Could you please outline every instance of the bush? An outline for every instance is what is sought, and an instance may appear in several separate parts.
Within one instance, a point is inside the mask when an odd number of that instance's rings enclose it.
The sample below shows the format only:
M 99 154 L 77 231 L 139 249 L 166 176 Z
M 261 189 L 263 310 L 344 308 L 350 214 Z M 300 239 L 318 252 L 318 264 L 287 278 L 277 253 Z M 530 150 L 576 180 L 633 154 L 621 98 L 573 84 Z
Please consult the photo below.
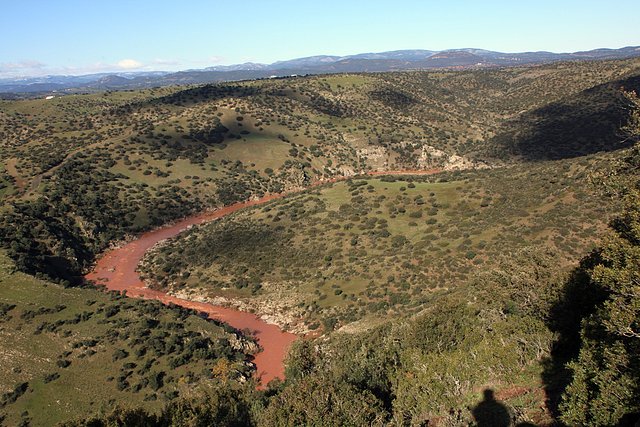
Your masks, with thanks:
M 13 391 L 3 394 L 0 400 L 0 409 L 8 404 L 14 403 L 18 398 L 28 391 L 29 387 L 29 382 L 24 382 L 16 385 Z
M 64 359 L 58 359 L 56 363 L 58 367 L 62 368 L 66 368 L 71 365 L 71 361 Z
M 112 356 L 112 361 L 116 361 L 128 357 L 129 353 L 122 349 L 119 349 L 115 351 Z
M 53 381 L 59 378 L 60 376 L 60 374 L 56 372 L 50 374 L 48 374 L 44 377 L 43 381 L 45 384 Z

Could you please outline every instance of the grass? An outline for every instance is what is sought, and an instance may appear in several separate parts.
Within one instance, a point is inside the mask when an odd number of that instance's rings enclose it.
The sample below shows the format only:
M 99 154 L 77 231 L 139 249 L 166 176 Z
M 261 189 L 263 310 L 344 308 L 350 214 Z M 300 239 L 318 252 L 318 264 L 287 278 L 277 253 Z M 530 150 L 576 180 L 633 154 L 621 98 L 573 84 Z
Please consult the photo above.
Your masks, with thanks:
M 108 411 L 115 405 L 130 407 L 142 406 L 152 411 L 158 410 L 169 400 L 199 388 L 213 387 L 219 381 L 236 381 L 238 375 L 248 375 L 243 354 L 231 348 L 226 340 L 237 341 L 236 335 L 187 311 L 165 307 L 158 303 L 126 299 L 91 289 L 63 288 L 14 271 L 12 264 L 3 252 L 0 256 L 0 308 L 7 312 L 0 318 L 0 396 L 10 393 L 17 384 L 28 383 L 28 390 L 13 402 L 3 401 L 0 411 L 8 425 L 17 425 L 25 417 L 34 425 L 50 425 L 102 411 Z M 206 359 L 195 357 L 187 363 L 175 366 L 175 359 L 180 356 L 181 348 L 196 337 L 207 340 L 217 356 Z M 164 372 L 163 385 L 145 384 L 153 374 Z M 228 363 L 223 372 L 226 377 L 215 377 L 213 371 L 221 362 Z M 123 357 L 116 358 L 117 351 L 124 351 Z M 152 341 L 160 345 L 155 352 Z
M 394 357 L 390 376 L 400 413 L 420 410 L 415 419 L 462 404 L 454 394 L 456 378 L 465 380 L 464 404 L 477 399 L 477 387 L 508 378 L 532 386 L 541 369 L 536 358 L 546 354 L 553 338 L 531 298 L 544 299 L 555 290 L 539 291 L 538 275 L 562 275 L 592 248 L 616 206 L 594 190 L 590 178 L 607 173 L 621 146 L 619 130 L 630 110 L 621 97 L 620 87 L 638 90 L 639 59 L 489 70 L 341 75 L 58 97 L 0 103 L 0 166 L 12 159 L 10 174 L 24 179 L 25 192 L 2 190 L 2 240 L 22 269 L 58 277 L 79 276 L 96 254 L 116 239 L 203 209 L 369 169 L 445 168 L 454 153 L 479 166 L 481 161 L 497 169 L 447 173 L 435 177 L 355 179 L 310 190 L 193 230 L 147 257 L 146 274 L 159 286 L 242 299 L 258 311 L 274 307 L 311 328 L 357 330 L 376 324 L 371 336 L 353 336 L 371 343 L 375 335 L 389 333 L 387 342 L 395 343 L 396 331 L 413 327 L 436 334 L 417 339 L 407 331 L 400 371 Z M 35 424 L 48 424 L 125 402 L 155 410 L 184 390 L 217 384 L 204 372 L 248 373 L 241 354 L 219 340 L 230 334 L 188 313 L 84 289 L 67 289 L 18 273 L 4 256 L 0 273 L 0 300 L 8 310 L 0 322 L 2 360 L 0 384 L 7 423 L 18 424 L 23 416 Z M 165 344 L 193 332 L 209 338 L 218 355 L 177 366 L 158 390 L 134 390 L 150 374 L 124 364 L 150 361 L 135 338 L 149 318 L 161 323 L 151 333 L 169 333 L 159 340 Z M 467 315 L 469 335 L 458 341 L 446 303 L 451 298 Z M 168 351 L 165 346 L 149 369 L 168 370 L 185 351 Z M 340 350 L 340 343 L 326 354 L 338 354 L 351 375 L 360 353 Z M 521 348 L 521 339 L 530 339 L 532 318 L 544 349 Z M 420 163 L 423 148 L 441 149 L 443 156 Z M 429 346 L 436 341 L 452 347 L 450 354 L 439 355 Z M 478 367 L 468 357 L 470 348 L 481 356 Z M 91 346 L 73 344 L 90 338 L 99 342 Z M 228 360 L 233 369 L 217 369 L 215 365 Z M 67 263 L 66 276 L 54 268 Z M 118 349 L 129 355 L 113 360 Z
M 244 297 L 260 312 L 260 306 L 276 300 L 286 300 L 289 312 L 299 314 L 301 307 L 308 307 L 302 316 L 307 326 L 334 317 L 343 325 L 370 316 L 385 317 L 417 312 L 433 293 L 445 292 L 466 283 L 482 271 L 494 268 L 505 258 L 519 251 L 532 248 L 554 254 L 558 270 L 571 267 L 596 244 L 595 236 L 606 227 L 608 217 L 615 208 L 615 202 L 604 202 L 594 191 L 588 175 L 608 167 L 609 159 L 595 156 L 585 159 L 427 177 L 407 177 L 356 179 L 329 185 L 245 211 L 188 232 L 147 256 L 144 272 L 159 286 L 180 289 L 186 287 L 211 296 Z
M 10 173 L 7 169 L 12 165 L 8 162 L 7 166 L 0 164 L 0 201 L 15 194 L 16 190 L 14 183 L 15 179 Z
M 255 134 L 246 135 L 242 140 L 229 141 L 227 147 L 221 151 L 218 157 L 231 161 L 239 160 L 245 164 L 250 166 L 253 170 L 263 171 L 268 168 L 276 171 L 282 164 L 282 160 L 288 157 L 291 146 L 275 137 Z M 260 153 L 260 157 L 256 157 L 255 153 Z

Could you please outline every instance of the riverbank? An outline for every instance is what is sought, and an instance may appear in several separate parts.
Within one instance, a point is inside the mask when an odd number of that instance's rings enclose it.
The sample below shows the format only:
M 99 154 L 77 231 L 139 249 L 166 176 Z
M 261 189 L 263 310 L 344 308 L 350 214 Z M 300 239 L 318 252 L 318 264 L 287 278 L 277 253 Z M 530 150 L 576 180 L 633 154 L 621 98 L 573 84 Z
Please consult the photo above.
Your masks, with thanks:
M 155 245 L 164 240 L 176 236 L 191 226 L 215 220 L 247 207 L 259 205 L 288 195 L 291 193 L 281 193 L 268 195 L 258 199 L 233 204 L 213 211 L 209 211 L 186 218 L 171 224 L 145 233 L 137 238 L 104 253 L 98 260 L 92 271 L 84 277 L 109 290 L 126 291 L 127 295 L 133 297 L 159 300 L 166 304 L 174 304 L 200 311 L 207 314 L 209 318 L 224 322 L 239 330 L 249 330 L 256 339 L 262 351 L 256 354 L 253 361 L 256 366 L 256 377 L 263 386 L 275 378 L 284 379 L 284 360 L 291 343 L 297 339 L 297 335 L 282 331 L 277 325 L 268 323 L 257 315 L 227 307 L 180 298 L 161 291 L 148 288 L 138 274 L 137 267 L 146 252 Z M 398 174 L 407 175 L 414 174 L 419 175 L 434 174 L 441 171 L 433 169 L 426 171 L 373 172 L 367 175 L 385 175 Z M 321 185 L 328 182 L 317 182 L 312 186 Z M 333 178 L 330 182 L 339 181 Z M 345 177 L 340 180 L 350 179 Z
M 255 355 L 254 362 L 257 370 L 256 377 L 263 385 L 276 378 L 284 379 L 284 359 L 291 343 L 297 339 L 296 335 L 280 330 L 277 325 L 267 323 L 254 314 L 210 304 L 186 300 L 146 287 L 136 270 L 138 264 L 147 250 L 159 242 L 174 236 L 185 230 L 190 226 L 217 219 L 241 209 L 269 201 L 284 195 L 270 195 L 257 200 L 234 204 L 215 211 L 207 212 L 184 219 L 170 225 L 143 234 L 138 238 L 111 250 L 101 256 L 93 269 L 85 278 L 105 287 L 109 290 L 124 291 L 131 297 L 158 300 L 166 304 L 174 304 L 200 311 L 207 314 L 209 318 L 224 322 L 240 330 L 249 330 L 263 350 Z

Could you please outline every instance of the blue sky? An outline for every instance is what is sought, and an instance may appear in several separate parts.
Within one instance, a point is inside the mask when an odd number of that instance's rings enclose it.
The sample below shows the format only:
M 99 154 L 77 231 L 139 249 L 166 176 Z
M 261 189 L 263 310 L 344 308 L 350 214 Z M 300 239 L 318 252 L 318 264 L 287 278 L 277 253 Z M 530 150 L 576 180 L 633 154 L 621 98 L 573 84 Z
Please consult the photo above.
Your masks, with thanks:
M 103 0 L 0 0 L 0 77 L 51 74 L 82 74 L 107 71 L 174 70 L 247 62 L 270 63 L 274 61 L 321 54 L 341 55 L 404 49 L 424 49 L 437 50 L 472 47 L 509 52 L 546 50 L 560 52 L 640 45 L 640 1 L 544 0 L 530 1 L 394 0 L 250 1 Z

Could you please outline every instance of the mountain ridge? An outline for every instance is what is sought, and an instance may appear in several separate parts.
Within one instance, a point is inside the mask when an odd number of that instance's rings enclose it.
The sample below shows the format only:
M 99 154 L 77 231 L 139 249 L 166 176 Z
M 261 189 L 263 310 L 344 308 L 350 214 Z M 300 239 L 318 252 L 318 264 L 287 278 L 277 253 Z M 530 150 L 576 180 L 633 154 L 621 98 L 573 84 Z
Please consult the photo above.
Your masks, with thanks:
M 62 75 L 49 75 L 41 77 L 0 78 L 0 93 L 26 93 L 69 92 L 107 90 L 120 90 L 186 84 L 195 84 L 315 74 L 402 71 L 417 70 L 481 68 L 504 67 L 540 64 L 549 62 L 618 59 L 625 59 L 640 56 L 640 46 L 627 46 L 617 49 L 604 48 L 568 53 L 556 53 L 544 51 L 507 53 L 475 48 L 450 49 L 438 51 L 419 49 L 412 49 L 362 53 L 344 56 L 330 55 L 318 55 L 279 61 L 268 64 L 250 62 L 185 70 L 175 72 L 157 71 L 99 73 L 76 76 Z

